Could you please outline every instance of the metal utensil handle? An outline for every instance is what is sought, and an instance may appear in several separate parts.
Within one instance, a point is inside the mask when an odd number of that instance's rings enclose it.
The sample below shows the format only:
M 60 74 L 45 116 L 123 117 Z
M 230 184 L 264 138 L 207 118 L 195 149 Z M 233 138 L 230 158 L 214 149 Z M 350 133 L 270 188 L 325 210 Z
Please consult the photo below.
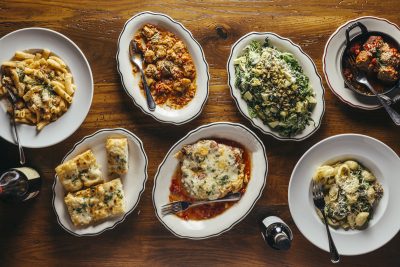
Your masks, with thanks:
M 17 101 L 15 96 L 8 84 L 3 84 L 3 85 L 6 89 L 10 98 L 10 100 L 12 107 L 12 113 L 13 111 L 12 118 L 12 122 L 15 135 L 19 151 L 20 163 L 22 165 L 24 165 L 26 161 L 25 156 L 23 149 L 23 148 L 20 142 L 16 124 L 15 113 L 15 104 Z M 3 79 L 3 75 L 0 68 L 0 73 L 1 73 L 0 78 L 2 82 Z
M 396 95 L 396 96 L 392 98 L 393 104 L 394 104 L 400 101 L 400 95 Z
M 385 109 L 393 121 L 396 125 L 400 126 L 400 114 L 388 105 L 386 101 L 379 95 L 369 83 L 364 83 L 369 89 L 378 99 L 379 101 Z
M 23 148 L 20 142 L 18 133 L 15 118 L 15 107 L 13 103 L 13 115 L 12 122 L 16 139 L 19 151 L 20 164 L 23 165 L 24 165 L 26 161 L 25 156 L 23 149 Z
M 156 105 L 152 96 L 148 85 L 146 80 L 145 75 L 142 69 L 143 68 L 139 68 L 141 73 L 142 82 L 145 90 L 146 95 L 146 99 L 148 107 L 150 111 L 154 111 L 156 107 Z
M 5 86 L 9 96 L 11 100 L 12 110 L 12 122 L 15 135 L 19 151 L 20 163 L 22 165 L 24 165 L 26 161 L 25 159 L 25 155 L 23 149 L 23 148 L 20 142 L 16 124 L 15 113 L 15 104 L 17 101 L 15 96 L 12 92 L 12 90 L 8 87 L 10 86 Z
M 338 263 L 340 260 L 340 256 L 333 241 L 328 224 L 324 210 L 320 210 L 323 215 L 324 220 L 328 237 L 330 254 L 332 264 L 333 263 Z
M 357 27 L 359 27 L 361 30 L 362 34 L 367 34 L 368 32 L 366 26 L 359 22 L 355 22 L 355 23 L 351 25 L 347 28 L 345 33 L 346 39 L 346 46 L 349 47 L 351 41 L 350 38 L 350 31 Z
M 195 202 L 191 204 L 191 207 L 193 207 L 197 206 L 211 203 L 226 202 L 231 202 L 238 201 L 241 197 L 241 193 L 236 193 L 232 194 L 220 199 L 212 200 L 205 201 Z

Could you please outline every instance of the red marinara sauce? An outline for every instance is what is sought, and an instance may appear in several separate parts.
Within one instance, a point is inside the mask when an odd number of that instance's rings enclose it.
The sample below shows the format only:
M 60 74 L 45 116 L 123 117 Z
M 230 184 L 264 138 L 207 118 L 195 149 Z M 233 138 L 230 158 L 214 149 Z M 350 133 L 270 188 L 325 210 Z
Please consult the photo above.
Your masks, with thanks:
M 215 203 L 207 204 L 196 207 L 190 208 L 183 212 L 177 213 L 176 215 L 186 220 L 201 220 L 213 218 L 222 213 L 234 205 L 237 202 L 227 202 L 223 203 Z M 196 201 L 196 200 L 188 196 L 186 190 L 182 184 L 181 180 L 182 176 L 180 165 L 176 170 L 173 175 L 170 188 L 170 193 L 169 198 L 170 202 L 177 201 Z M 250 155 L 243 145 L 236 142 L 230 140 L 222 139 L 211 138 L 209 139 L 217 142 L 217 143 L 239 148 L 243 150 L 243 163 L 245 164 L 244 171 L 245 177 L 248 177 L 248 181 L 250 178 L 251 170 L 251 159 Z M 244 181 L 243 186 L 240 191 L 243 195 L 246 190 L 248 182 Z

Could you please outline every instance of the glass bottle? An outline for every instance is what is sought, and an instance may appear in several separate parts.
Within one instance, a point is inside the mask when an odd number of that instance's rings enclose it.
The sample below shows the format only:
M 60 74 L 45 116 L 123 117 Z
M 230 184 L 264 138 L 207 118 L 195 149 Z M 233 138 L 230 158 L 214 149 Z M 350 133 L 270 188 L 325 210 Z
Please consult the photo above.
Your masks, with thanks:
M 273 248 L 277 250 L 287 250 L 290 248 L 293 237 L 291 229 L 278 217 L 274 216 L 270 216 L 265 218 L 262 222 L 262 235 L 265 241 Z
M 38 172 L 32 168 L 28 167 L 21 167 L 17 168 L 13 168 L 7 171 L 0 176 L 0 200 L 7 202 L 22 202 L 27 200 L 33 198 L 38 195 L 40 190 L 41 184 L 41 178 Z

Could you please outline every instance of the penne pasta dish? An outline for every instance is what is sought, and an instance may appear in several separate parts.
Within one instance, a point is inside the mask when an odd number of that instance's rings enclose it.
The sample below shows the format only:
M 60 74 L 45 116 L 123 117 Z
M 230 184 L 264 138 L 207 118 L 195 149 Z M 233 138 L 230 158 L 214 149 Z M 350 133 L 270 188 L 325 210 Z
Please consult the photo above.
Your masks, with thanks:
M 56 120 L 66 112 L 73 100 L 73 96 L 76 89 L 71 72 L 63 60 L 47 49 L 39 50 L 35 50 L 26 51 L 17 51 L 11 60 L 2 63 L 1 68 L 2 75 L 0 82 L 0 98 L 7 97 L 7 90 L 11 90 L 18 99 L 15 108 L 15 117 L 17 122 L 23 123 L 36 126 L 37 130 L 43 129 L 43 127 Z M 12 109 L 10 107 L 7 112 L 12 113 Z

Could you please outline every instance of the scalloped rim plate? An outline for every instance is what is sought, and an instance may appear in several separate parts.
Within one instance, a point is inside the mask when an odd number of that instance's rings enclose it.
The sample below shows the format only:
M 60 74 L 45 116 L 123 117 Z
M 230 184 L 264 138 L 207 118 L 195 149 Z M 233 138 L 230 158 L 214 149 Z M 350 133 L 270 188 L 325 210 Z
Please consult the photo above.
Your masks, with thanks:
M 141 196 L 145 189 L 145 184 L 147 180 L 147 170 L 148 160 L 141 140 L 133 133 L 123 128 L 117 128 L 113 129 L 102 129 L 90 135 L 86 136 L 74 145 L 72 149 L 67 153 L 60 164 L 91 148 L 101 168 L 103 174 L 106 178 L 107 172 L 107 159 L 105 147 L 106 138 L 110 136 L 121 137 L 126 137 L 128 141 L 129 157 L 129 168 L 128 173 L 120 177 L 123 185 L 125 197 L 125 206 L 126 214 L 109 219 L 87 227 L 75 227 L 72 223 L 68 211 L 64 202 L 64 197 L 66 193 L 56 174 L 53 186 L 53 197 L 52 204 L 60 226 L 69 233 L 75 236 L 93 236 L 98 235 L 108 230 L 115 228 L 118 224 L 122 223 L 129 214 L 135 209 L 139 202 Z M 110 179 L 105 178 L 108 182 Z
M 126 93 L 132 100 L 134 104 L 142 110 L 145 114 L 149 115 L 158 121 L 164 123 L 169 123 L 179 125 L 189 122 L 200 115 L 208 98 L 209 90 L 209 78 L 208 65 L 206 61 L 204 53 L 200 45 L 194 38 L 191 32 L 180 23 L 165 14 L 146 11 L 137 14 L 131 18 L 125 23 L 118 40 L 118 50 L 116 56 L 117 64 L 117 68 L 121 78 L 121 82 Z M 145 97 L 139 89 L 140 75 L 138 74 L 133 75 L 132 66 L 129 55 L 129 43 L 138 29 L 146 23 L 151 23 L 172 32 L 185 43 L 193 60 L 196 70 L 196 79 L 197 89 L 194 98 L 184 108 L 177 110 L 157 106 L 154 112 L 149 111 Z
M 172 146 L 159 166 L 154 179 L 153 196 L 153 203 L 156 215 L 162 224 L 177 237 L 199 240 L 217 236 L 229 230 L 247 216 L 263 193 L 266 182 L 268 169 L 268 163 L 265 148 L 261 140 L 248 128 L 238 123 L 222 122 L 217 122 L 201 126 L 193 130 Z M 205 220 L 185 220 L 173 215 L 161 217 L 161 206 L 169 202 L 171 178 L 179 163 L 174 156 L 185 144 L 192 144 L 204 138 L 222 138 L 235 141 L 245 146 L 246 150 L 251 153 L 251 176 L 245 193 L 242 197 L 240 201 L 236 203 L 230 208 L 221 214 L 213 218 Z
M 286 141 L 300 141 L 309 137 L 319 129 L 325 111 L 324 90 L 322 80 L 312 59 L 302 50 L 300 46 L 291 41 L 290 39 L 282 37 L 277 34 L 270 32 L 250 32 L 240 38 L 232 46 L 229 58 L 227 63 L 228 79 L 228 86 L 229 84 L 231 94 L 241 114 L 251 122 L 253 126 L 257 128 L 265 134 L 270 135 L 279 140 Z M 246 101 L 242 98 L 240 92 L 235 85 L 235 72 L 233 62 L 242 52 L 245 47 L 253 40 L 264 41 L 267 36 L 271 44 L 279 50 L 292 53 L 302 67 L 304 72 L 310 78 L 310 84 L 313 88 L 316 95 L 317 104 L 312 113 L 312 117 L 316 125 L 311 124 L 304 129 L 300 134 L 292 137 L 286 137 L 280 136 L 277 132 L 272 130 L 269 126 L 265 125 L 261 119 L 257 118 L 251 118 Z
M 51 146 L 64 140 L 74 133 L 84 121 L 89 111 L 93 96 L 94 87 L 93 78 L 89 63 L 83 53 L 73 41 L 60 33 L 49 29 L 36 27 L 20 29 L 3 36 L 0 40 L 0 62 L 10 60 L 14 55 L 15 51 L 20 50 L 48 48 L 62 59 L 70 69 L 77 88 L 73 98 L 73 101 L 67 112 L 63 114 L 60 118 L 46 126 L 42 130 L 38 132 L 35 126 L 24 124 L 17 124 L 19 136 L 22 146 L 32 148 L 39 148 Z M 0 101 L 0 108 L 1 109 L 0 116 L 0 136 L 9 142 L 15 144 L 13 128 L 11 126 L 9 117 L 6 113 L 5 105 L 4 101 Z
M 398 212 L 398 203 L 400 203 L 400 195 L 396 192 L 400 185 L 400 180 L 398 176 L 400 172 L 400 158 L 392 149 L 382 142 L 369 136 L 357 134 L 341 134 L 324 139 L 309 149 L 299 160 L 293 170 L 288 187 L 288 200 L 290 212 L 295 223 L 302 234 L 312 243 L 319 248 L 328 252 L 329 248 L 325 226 L 317 214 L 314 207 L 311 190 L 311 179 L 316 169 L 323 164 L 332 163 L 339 160 L 354 159 L 358 161 L 369 169 L 376 175 L 378 181 L 383 185 L 384 195 L 375 208 L 373 217 L 365 230 L 348 230 L 331 228 L 331 234 L 340 255 L 358 255 L 368 253 L 381 247 L 394 237 L 400 229 L 400 216 Z

